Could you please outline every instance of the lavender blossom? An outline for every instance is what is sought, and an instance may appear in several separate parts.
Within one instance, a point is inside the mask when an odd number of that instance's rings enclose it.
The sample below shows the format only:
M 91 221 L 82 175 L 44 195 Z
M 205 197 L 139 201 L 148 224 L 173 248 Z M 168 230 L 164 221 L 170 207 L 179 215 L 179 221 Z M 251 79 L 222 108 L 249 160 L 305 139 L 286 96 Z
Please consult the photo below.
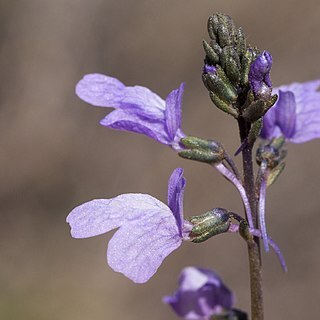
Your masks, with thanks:
M 271 95 L 272 89 L 272 85 L 270 77 L 270 73 L 272 65 L 272 58 L 271 54 L 267 51 L 263 51 L 255 60 L 251 65 L 249 73 L 249 80 L 251 89 L 256 97 L 260 98 L 269 99 Z
M 192 267 L 185 267 L 180 275 L 179 282 L 179 289 L 171 296 L 164 297 L 163 301 L 171 306 L 178 316 L 188 320 L 205 320 L 210 319 L 211 316 L 219 314 L 226 310 L 231 309 L 234 303 L 234 295 L 224 284 L 218 275 L 208 269 Z
M 76 85 L 76 94 L 84 101 L 95 106 L 102 107 L 111 107 L 116 109 L 99 122 L 101 125 L 115 129 L 139 133 L 143 134 L 159 142 L 170 146 L 177 151 L 181 149 L 179 143 L 180 139 L 185 136 L 181 129 L 181 107 L 184 84 L 181 84 L 179 88 L 171 92 L 167 97 L 165 101 L 147 88 L 140 86 L 129 87 L 125 85 L 117 79 L 101 74 L 88 74 Z
M 279 97 L 276 103 L 266 114 L 263 119 L 263 127 L 261 133 L 261 137 L 264 139 L 270 139 L 275 137 L 284 136 L 287 141 L 295 143 L 303 143 L 320 137 L 320 94 L 319 90 L 320 86 L 320 80 L 317 80 L 304 83 L 295 83 L 274 89 L 274 93 L 278 93 Z
M 184 189 L 186 182 L 181 168 L 176 168 L 169 179 L 168 190 L 168 206 L 150 195 L 144 194 L 123 194 L 111 199 L 96 199 L 83 204 L 72 210 L 66 219 L 71 227 L 71 235 L 75 238 L 86 238 L 96 236 L 107 232 L 113 229 L 119 228 L 110 241 L 108 246 L 107 257 L 109 266 L 115 271 L 120 272 L 136 283 L 144 283 L 150 279 L 167 256 L 181 245 L 183 239 L 187 240 L 192 227 L 183 217 L 182 206 Z

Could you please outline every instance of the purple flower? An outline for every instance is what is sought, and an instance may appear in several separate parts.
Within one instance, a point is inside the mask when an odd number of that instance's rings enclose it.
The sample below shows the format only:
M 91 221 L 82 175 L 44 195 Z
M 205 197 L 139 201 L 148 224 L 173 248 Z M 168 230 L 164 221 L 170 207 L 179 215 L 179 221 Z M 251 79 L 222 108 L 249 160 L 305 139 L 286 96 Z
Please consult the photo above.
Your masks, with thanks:
M 218 275 L 208 269 L 192 267 L 187 267 L 181 272 L 179 280 L 179 289 L 171 296 L 164 297 L 164 302 L 170 305 L 179 316 L 189 320 L 196 320 L 200 319 L 207 320 L 213 315 L 219 314 L 225 310 L 231 309 L 234 303 L 234 295 L 224 284 Z
M 304 83 L 295 83 L 279 87 L 273 91 L 279 95 L 278 101 L 267 113 L 263 119 L 263 126 L 261 136 L 264 139 L 270 139 L 274 137 L 284 136 L 289 141 L 295 143 L 303 143 L 320 137 L 320 80 L 317 80 Z
M 115 129 L 139 133 L 143 134 L 163 144 L 168 145 L 177 150 L 181 149 L 179 142 L 181 138 L 185 136 L 181 129 L 181 107 L 184 84 L 181 84 L 179 88 L 171 92 L 167 97 L 165 101 L 147 88 L 140 86 L 129 87 L 125 85 L 117 79 L 101 74 L 89 74 L 79 81 L 76 87 L 76 94 L 84 101 L 98 107 L 112 107 L 116 109 L 99 122 L 105 126 Z
M 272 65 L 272 58 L 271 54 L 267 51 L 263 51 L 255 60 L 251 65 L 250 70 L 248 75 L 251 89 L 256 97 L 259 98 L 269 99 L 271 95 L 272 89 L 272 85 L 270 77 L 270 73 Z
M 72 210 L 66 219 L 71 227 L 71 235 L 75 238 L 86 238 L 96 236 L 107 232 L 113 229 L 119 228 L 109 242 L 107 256 L 108 263 L 113 270 L 122 273 L 136 283 L 144 283 L 150 279 L 167 256 L 181 245 L 183 239 L 187 240 L 192 227 L 190 223 L 184 221 L 182 209 L 183 195 L 186 182 L 183 176 L 183 169 L 177 168 L 173 172 L 169 180 L 168 189 L 168 206 L 150 195 L 144 194 L 123 194 L 111 199 L 99 199 L 90 201 L 79 206 Z

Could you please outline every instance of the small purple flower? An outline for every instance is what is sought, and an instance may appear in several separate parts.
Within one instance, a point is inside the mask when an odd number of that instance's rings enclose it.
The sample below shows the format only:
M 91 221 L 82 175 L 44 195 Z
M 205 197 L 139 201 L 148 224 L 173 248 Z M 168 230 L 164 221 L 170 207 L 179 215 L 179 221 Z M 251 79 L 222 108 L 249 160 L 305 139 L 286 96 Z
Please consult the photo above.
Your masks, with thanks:
M 269 99 L 271 95 L 272 89 L 272 83 L 270 77 L 270 73 L 272 65 L 272 58 L 271 54 L 267 51 L 263 51 L 255 60 L 251 65 L 250 70 L 248 75 L 251 89 L 256 97 L 259 98 Z
M 188 240 L 188 235 L 192 228 L 191 224 L 183 219 L 183 195 L 186 183 L 183 173 L 183 169 L 177 168 L 173 172 L 169 180 L 168 189 L 168 206 L 150 195 L 144 194 L 123 194 L 111 199 L 96 199 L 83 204 L 72 210 L 66 219 L 71 227 L 71 235 L 75 238 L 86 238 L 96 236 L 107 232 L 113 229 L 119 228 L 109 242 L 107 256 L 109 266 L 115 271 L 120 272 L 136 283 L 144 283 L 150 279 L 167 256 L 181 245 L 182 240 Z
M 304 83 L 295 83 L 274 89 L 274 93 L 278 93 L 279 97 L 276 103 L 267 113 L 263 119 L 263 127 L 261 133 L 261 137 L 264 139 L 270 139 L 274 137 L 284 136 L 286 140 L 295 143 L 303 143 L 320 137 L 320 80 L 316 80 Z
M 218 275 L 208 269 L 192 267 L 185 267 L 180 275 L 179 282 L 179 289 L 171 296 L 164 297 L 164 302 L 171 305 L 178 316 L 188 320 L 205 320 L 210 319 L 211 316 L 219 314 L 226 310 L 230 310 L 234 303 L 234 295 L 224 284 Z
M 84 101 L 95 106 L 102 107 L 112 107 L 116 109 L 103 118 L 99 124 L 115 129 L 139 133 L 143 134 L 159 142 L 170 146 L 176 150 L 180 150 L 179 140 L 186 135 L 181 130 L 181 107 L 184 84 L 181 84 L 179 88 L 171 92 L 167 97 L 165 101 L 147 88 L 140 86 L 126 86 L 117 79 L 101 74 L 89 74 L 79 81 L 76 87 L 76 94 Z

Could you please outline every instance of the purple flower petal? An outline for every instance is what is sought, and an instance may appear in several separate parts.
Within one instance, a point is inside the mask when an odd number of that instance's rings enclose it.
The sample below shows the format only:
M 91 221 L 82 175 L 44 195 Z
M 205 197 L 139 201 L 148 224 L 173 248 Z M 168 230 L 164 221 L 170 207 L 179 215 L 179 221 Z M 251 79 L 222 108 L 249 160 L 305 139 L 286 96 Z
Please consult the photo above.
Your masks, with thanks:
M 261 137 L 269 139 L 283 135 L 288 141 L 295 143 L 301 143 L 309 141 L 316 138 L 320 138 L 320 80 L 316 80 L 304 83 L 294 83 L 290 85 L 282 86 L 274 90 L 274 93 L 280 93 L 278 101 L 267 113 L 264 118 L 264 122 Z M 295 114 L 292 113 L 295 108 Z M 294 95 L 294 99 L 292 98 L 292 94 Z M 290 95 L 286 93 L 291 92 Z
M 182 202 L 185 180 L 182 176 L 182 169 L 176 169 L 170 177 L 169 186 L 169 201 L 174 202 L 173 206 L 178 212 L 174 213 L 169 207 L 150 195 L 142 194 L 123 194 L 111 199 L 99 199 L 90 201 L 77 207 L 68 215 L 67 220 L 71 227 L 71 235 L 75 238 L 86 238 L 102 234 L 116 228 L 120 228 L 109 242 L 107 257 L 109 265 L 116 271 L 122 273 L 135 282 L 140 283 L 146 282 L 156 271 L 166 257 L 181 245 L 183 239 L 187 239 L 192 226 L 188 222 L 183 220 Z
M 274 134 L 276 127 L 276 114 L 275 109 L 273 106 L 265 115 L 263 118 L 263 126 L 260 135 L 263 139 L 270 139 L 275 136 Z
M 170 304 L 178 316 L 191 320 L 202 319 L 208 319 L 213 315 L 219 314 L 225 309 L 231 309 L 234 303 L 234 296 L 230 290 L 225 286 L 220 278 L 212 271 L 207 269 L 191 267 L 187 267 L 181 273 L 179 281 L 179 289 L 171 296 L 164 297 L 164 302 Z
M 102 234 L 119 227 L 128 222 L 139 220 L 142 218 L 148 219 L 149 215 L 153 215 L 154 208 L 156 208 L 165 216 L 172 216 L 173 222 L 174 220 L 171 211 L 166 205 L 152 196 L 145 194 L 125 194 L 109 199 L 96 199 L 85 203 L 73 209 L 67 217 L 66 221 L 71 225 L 71 235 L 75 238 L 86 238 L 96 236 Z
M 276 122 L 284 136 L 287 138 L 291 138 L 294 135 L 296 126 L 296 105 L 295 98 L 294 94 L 290 91 L 285 91 L 279 90 L 279 97 L 277 103 L 278 106 L 276 110 Z
M 114 129 L 132 132 L 143 134 L 161 143 L 165 144 L 169 144 L 168 138 L 164 129 L 164 121 L 160 122 L 150 121 L 150 119 L 145 118 L 138 114 L 128 112 L 127 110 L 117 109 L 110 113 L 103 119 L 100 122 L 101 125 Z
M 272 65 L 272 58 L 271 54 L 267 51 L 263 51 L 262 53 L 258 55 L 256 59 L 251 65 L 249 73 L 249 80 L 251 89 L 256 97 L 269 99 L 270 97 L 272 89 L 272 85 L 270 77 L 270 73 Z
M 145 87 L 139 86 L 132 87 L 125 87 L 122 98 L 120 108 L 131 111 L 144 117 L 156 120 L 164 120 L 165 101 L 152 91 Z
M 119 108 L 133 110 L 137 113 L 139 109 L 140 114 L 146 117 L 153 118 L 159 118 L 164 119 L 165 102 L 156 94 L 147 88 L 141 86 L 127 87 L 121 82 L 115 78 L 100 74 L 89 74 L 79 81 L 76 87 L 76 94 L 83 100 L 95 106 Z
M 183 233 L 183 200 L 184 190 L 186 185 L 186 181 L 183 175 L 183 170 L 184 169 L 180 168 L 175 169 L 170 177 L 168 185 L 168 205 L 175 217 L 179 231 L 180 236 L 182 237 Z
M 67 220 L 71 227 L 71 233 L 74 238 L 86 238 L 102 234 L 116 228 L 120 228 L 109 242 L 108 251 L 108 264 L 116 271 L 122 273 L 136 283 L 141 283 L 145 282 L 154 274 L 165 258 L 169 254 L 180 246 L 182 242 L 176 222 L 175 218 L 169 208 L 157 199 L 145 194 L 125 194 L 111 199 L 101 199 L 88 202 L 77 207 L 68 215 Z
M 95 106 L 104 107 L 110 107 L 117 108 L 121 106 L 121 100 L 123 96 L 123 92 L 125 85 L 121 82 L 115 78 L 107 76 L 100 74 L 89 74 L 84 76 L 82 80 L 80 80 L 76 86 L 76 93 L 80 98 L 86 102 Z
M 143 283 L 147 281 L 154 275 L 164 259 L 173 251 L 181 245 L 182 239 L 179 234 L 174 218 L 171 213 L 168 215 L 160 211 L 156 206 L 150 216 L 150 211 L 148 212 L 149 216 L 147 219 L 143 218 L 133 223 L 132 222 L 122 227 L 117 231 L 109 242 L 107 254 L 108 263 L 113 270 L 122 273 L 136 283 Z
M 184 89 L 184 84 L 182 83 L 178 89 L 174 90 L 170 93 L 166 99 L 166 107 L 165 112 L 166 126 L 167 132 L 170 140 L 174 140 L 175 137 L 178 129 L 181 127 L 181 112 L 182 96 Z
M 100 123 L 105 126 L 115 129 L 139 133 L 149 136 L 149 137 L 169 146 L 176 150 L 181 150 L 180 139 L 185 136 L 181 129 L 181 109 L 182 97 L 184 85 L 182 83 L 179 88 L 171 92 L 165 101 L 156 94 L 147 88 L 140 86 L 127 87 L 117 79 L 100 74 L 88 74 L 76 85 L 76 92 L 79 97 L 85 101 L 95 106 L 112 107 L 117 109 L 102 119 Z

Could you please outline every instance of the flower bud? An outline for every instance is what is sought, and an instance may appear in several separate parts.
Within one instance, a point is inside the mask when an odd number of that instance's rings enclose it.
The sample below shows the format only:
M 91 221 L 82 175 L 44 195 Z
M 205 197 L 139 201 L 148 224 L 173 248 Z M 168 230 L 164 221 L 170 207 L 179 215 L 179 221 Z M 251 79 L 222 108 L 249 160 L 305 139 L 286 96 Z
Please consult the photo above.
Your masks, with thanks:
M 239 57 L 242 58 L 244 55 L 246 51 L 246 38 L 244 33 L 241 27 L 237 30 L 237 44 L 236 49 Z
M 245 52 L 243 55 L 241 62 L 241 70 L 240 81 L 243 86 L 246 86 L 249 82 L 249 75 L 250 67 L 252 63 L 255 59 L 258 54 L 258 49 L 249 47 Z
M 260 99 L 253 101 L 250 105 L 245 108 L 242 114 L 243 118 L 247 121 L 252 123 L 263 117 L 267 112 L 275 103 L 277 100 L 277 94 L 270 96 L 271 97 L 267 100 Z
M 236 120 L 238 118 L 239 114 L 237 110 L 232 105 L 227 103 L 221 99 L 215 94 L 211 91 L 210 90 L 209 94 L 212 101 L 215 105 L 217 107 L 224 112 L 229 114 L 233 116 Z
M 204 40 L 203 41 L 203 47 L 205 51 L 206 55 L 206 62 L 210 64 L 215 64 L 219 62 L 219 56 L 213 48 Z
M 231 81 L 232 83 L 236 84 L 239 82 L 240 76 L 240 60 L 238 55 L 235 49 L 230 46 L 228 46 L 223 48 L 221 56 L 221 65 L 225 71 L 227 76 Z
M 202 78 L 205 85 L 209 92 L 210 91 L 211 91 L 221 99 L 228 103 L 230 103 L 235 102 L 237 98 L 237 94 L 236 90 L 233 85 L 228 78 L 221 67 L 217 66 L 214 71 L 214 72 L 203 73 Z
M 189 159 L 212 164 L 220 162 L 225 158 L 225 152 L 223 146 L 219 143 L 212 140 L 207 140 L 195 137 L 185 137 L 180 140 L 181 144 L 187 148 L 187 149 L 181 151 L 177 154 L 183 158 Z
M 270 98 L 272 91 L 272 85 L 270 77 L 270 73 L 272 65 L 272 56 L 268 51 L 264 51 L 252 62 L 249 73 L 249 78 L 250 86 L 256 98 L 260 98 L 266 100 Z
M 215 208 L 203 214 L 198 216 L 194 216 L 188 219 L 194 226 L 191 231 L 189 235 L 192 241 L 192 242 L 199 243 L 205 241 L 211 237 L 228 231 L 229 227 L 231 223 L 231 219 L 229 214 L 227 210 L 220 208 Z

